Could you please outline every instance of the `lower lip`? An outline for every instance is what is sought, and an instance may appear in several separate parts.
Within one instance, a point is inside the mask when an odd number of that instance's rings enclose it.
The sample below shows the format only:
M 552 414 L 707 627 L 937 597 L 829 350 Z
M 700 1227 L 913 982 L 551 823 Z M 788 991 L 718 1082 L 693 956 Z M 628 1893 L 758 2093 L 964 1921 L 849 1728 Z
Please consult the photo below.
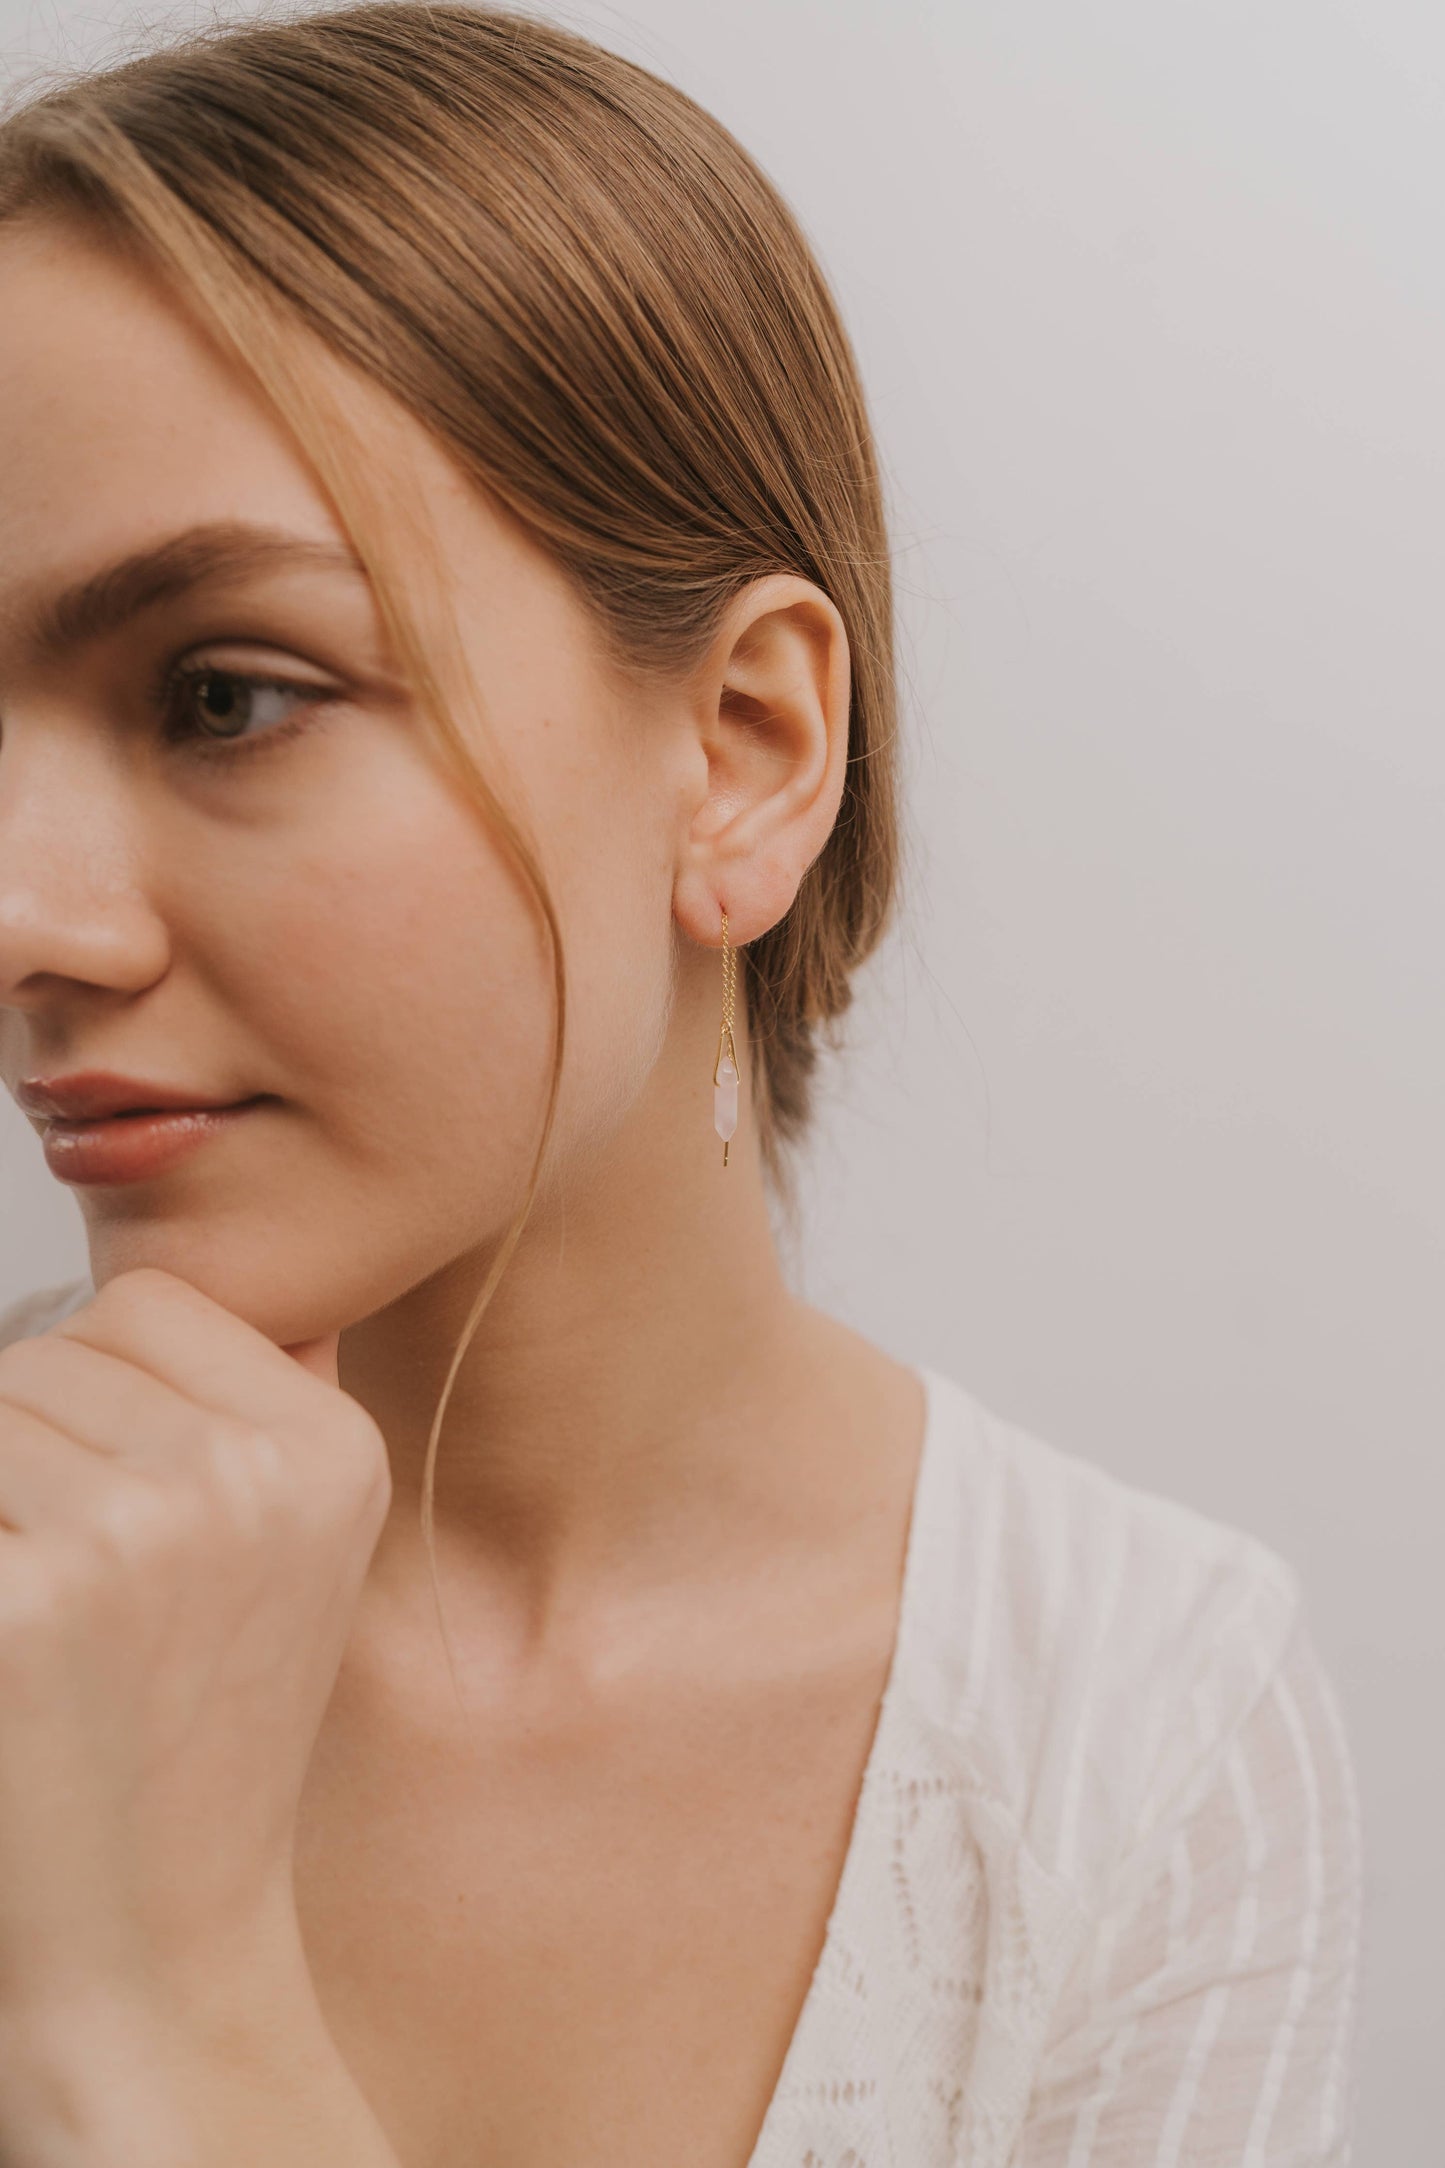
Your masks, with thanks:
M 115 1184 L 149 1179 L 173 1168 L 208 1140 L 233 1126 L 261 1102 L 257 1098 L 224 1108 L 168 1111 L 87 1121 L 48 1120 L 43 1135 L 44 1154 L 51 1173 L 63 1181 L 78 1184 Z

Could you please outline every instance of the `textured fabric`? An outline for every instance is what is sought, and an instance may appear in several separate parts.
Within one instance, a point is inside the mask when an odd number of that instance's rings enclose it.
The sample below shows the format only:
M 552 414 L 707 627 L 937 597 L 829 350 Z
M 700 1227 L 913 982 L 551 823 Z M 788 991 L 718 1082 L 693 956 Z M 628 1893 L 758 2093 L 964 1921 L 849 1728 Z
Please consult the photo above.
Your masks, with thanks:
M 953 1380 L 925 1368 L 931 1410 L 908 1543 L 899 1638 L 820 1961 L 750 2168 L 1344 2168 L 1350 2157 L 1362 1870 L 1355 1780 L 1334 1694 L 1310 1640 L 1293 1569 L 1255 1539 L 1111 1477 L 993 1414 Z
M 1294 1570 L 1256 1539 L 1111 1477 L 991 1412 L 951 1378 L 924 1368 L 929 1413 L 910 1526 L 896 1646 L 823 1947 L 749 2168 L 1344 2168 L 1350 2157 L 1363 1862 L 1354 1775 L 1335 1696 L 1311 1642 Z M 0 1344 L 77 1308 L 93 1290 L 83 1283 L 45 1293 L 0 1319 Z

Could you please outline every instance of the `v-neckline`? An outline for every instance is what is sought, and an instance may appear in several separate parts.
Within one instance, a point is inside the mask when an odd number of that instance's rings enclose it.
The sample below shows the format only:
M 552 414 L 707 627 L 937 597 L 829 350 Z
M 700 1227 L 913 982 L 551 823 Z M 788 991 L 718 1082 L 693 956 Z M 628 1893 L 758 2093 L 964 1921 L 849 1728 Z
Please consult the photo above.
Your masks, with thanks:
M 914 1476 L 892 1652 L 864 1769 L 855 1802 L 844 1859 L 825 1928 L 823 1941 L 763 2122 L 744 2168 L 797 2168 L 795 2163 L 777 2158 L 777 2133 L 785 2102 L 806 2061 L 820 2017 L 824 1979 L 845 1942 L 858 1905 L 860 1879 L 865 1871 L 865 1842 L 874 1795 L 888 1759 L 920 1594 L 925 1531 L 929 1523 L 932 1471 L 938 1457 L 943 1414 L 943 1382 L 930 1366 L 913 1366 L 923 1385 L 925 1405 L 923 1435 Z

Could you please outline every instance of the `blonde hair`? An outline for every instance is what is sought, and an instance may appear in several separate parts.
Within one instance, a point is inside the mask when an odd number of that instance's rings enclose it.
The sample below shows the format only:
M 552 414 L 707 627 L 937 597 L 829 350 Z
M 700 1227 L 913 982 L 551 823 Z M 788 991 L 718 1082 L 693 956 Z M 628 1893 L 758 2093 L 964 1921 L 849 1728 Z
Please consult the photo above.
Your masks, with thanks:
M 364 0 L 339 9 L 207 26 L 105 68 L 68 74 L 27 96 L 0 121 L 0 221 L 49 212 L 72 216 L 163 278 L 254 379 L 325 487 L 374 589 L 384 628 L 455 779 L 515 858 L 548 928 L 557 994 L 551 1084 L 531 1179 L 454 1352 L 429 1439 L 422 1516 L 430 1557 L 436 1444 L 458 1365 L 531 1210 L 555 1116 L 565 1039 L 566 982 L 559 926 L 532 844 L 494 791 L 438 674 L 445 627 L 424 634 L 404 600 L 397 509 L 306 363 L 297 325 L 389 392 L 564 568 L 620 666 L 664 673 L 702 655 L 730 598 L 760 575 L 786 570 L 816 582 L 841 612 L 853 665 L 846 783 L 839 818 L 782 921 L 738 953 L 755 1063 L 748 1102 L 773 1192 L 794 1203 L 785 1153 L 809 1122 L 820 1031 L 834 1044 L 855 969 L 875 948 L 894 908 L 899 862 L 892 581 L 877 461 L 853 352 L 821 270 L 788 206 L 732 134 L 674 85 L 579 36 L 528 16 L 440 0 Z

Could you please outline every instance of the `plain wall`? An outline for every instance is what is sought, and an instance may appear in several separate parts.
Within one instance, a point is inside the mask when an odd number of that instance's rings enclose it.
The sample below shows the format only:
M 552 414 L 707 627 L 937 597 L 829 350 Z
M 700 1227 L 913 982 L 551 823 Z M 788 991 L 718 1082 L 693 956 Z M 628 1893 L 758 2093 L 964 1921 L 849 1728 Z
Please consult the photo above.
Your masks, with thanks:
M 799 1285 L 905 1359 L 932 1363 L 1055 1443 L 1264 1537 L 1301 1569 L 1319 1645 L 1341 1690 L 1361 1776 L 1369 1861 L 1358 2161 L 1429 2168 L 1442 2140 L 1445 1636 L 1438 1534 L 1445 1516 L 1445 1025 L 1445 728 L 1445 13 L 1401 0 L 1274 0 L 1274 5 L 887 0 L 656 0 L 552 11 L 681 83 L 735 129 L 789 194 L 831 274 L 862 358 L 888 478 L 901 585 L 910 838 L 907 900 L 898 932 L 865 975 L 847 1060 L 831 1071 L 809 1173 Z M 7 1099 L 0 1113 L 0 1298 L 87 1270 L 80 1216 Z M 139 14 L 0 0 L 0 73 L 104 50 Z

